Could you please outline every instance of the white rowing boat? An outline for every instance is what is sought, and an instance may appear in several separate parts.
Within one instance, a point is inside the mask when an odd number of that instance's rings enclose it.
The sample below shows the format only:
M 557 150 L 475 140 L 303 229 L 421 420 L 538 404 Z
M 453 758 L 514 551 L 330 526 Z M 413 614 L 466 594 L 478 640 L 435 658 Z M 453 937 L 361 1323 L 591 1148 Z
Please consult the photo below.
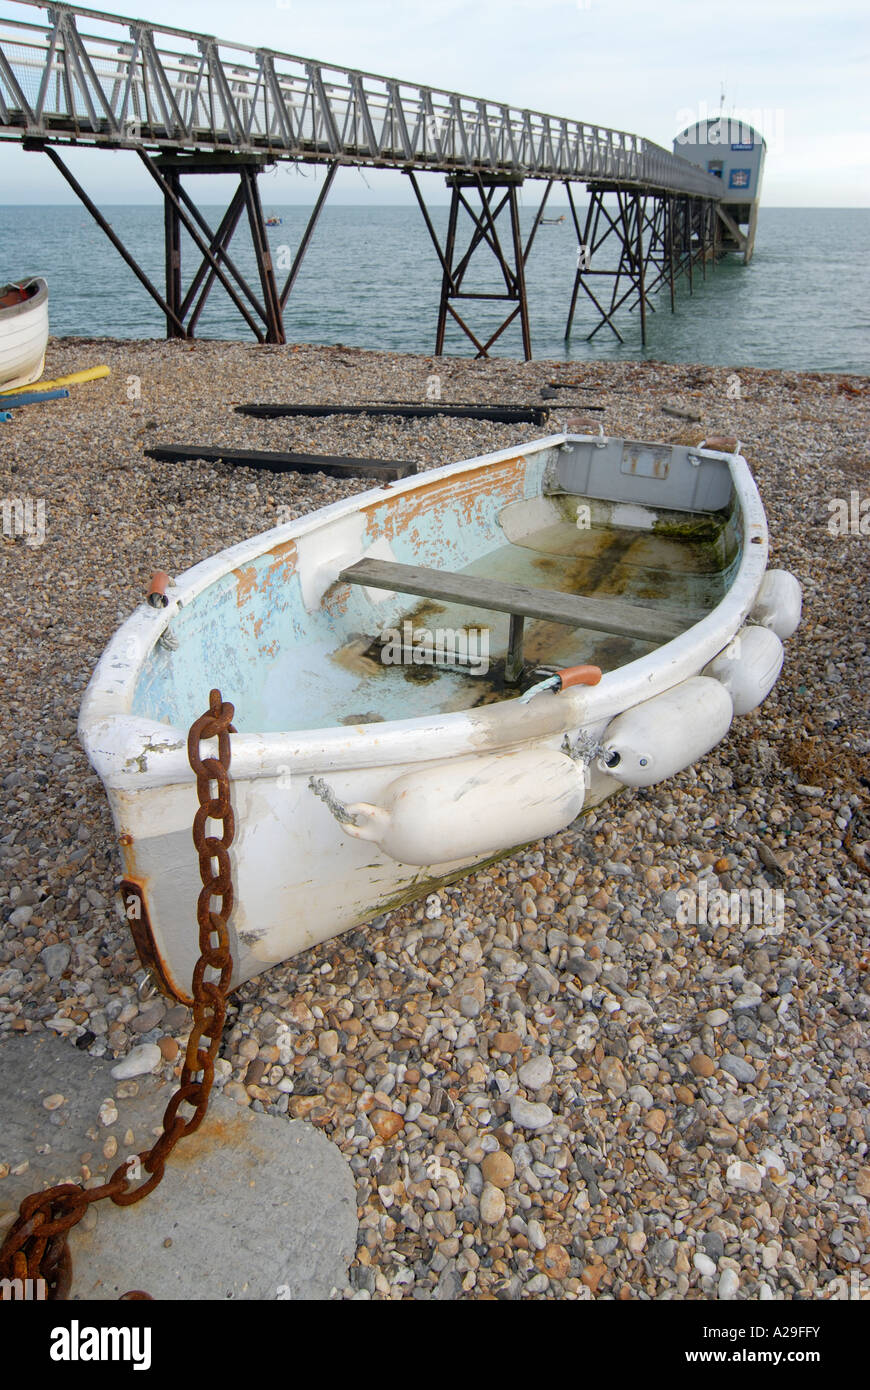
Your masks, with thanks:
M 230 854 L 236 893 L 230 925 L 235 983 L 411 898 L 482 861 L 555 832 L 620 788 L 652 785 L 702 757 L 726 735 L 733 718 L 756 708 L 779 677 L 785 639 L 800 622 L 801 586 L 785 571 L 769 571 L 765 511 L 737 441 L 713 441 L 696 448 L 559 434 L 523 447 L 461 462 L 355 496 L 238 544 L 170 581 L 163 609 L 142 604 L 107 647 L 84 697 L 78 732 L 105 786 L 122 847 L 125 909 L 142 956 L 172 993 L 187 1000 L 198 946 L 194 909 L 200 887 L 190 828 L 198 800 L 186 753 L 186 732 L 216 685 L 235 706 L 231 788 L 238 832 Z M 580 667 L 562 681 L 552 673 Z
M 0 389 L 8 390 L 32 384 L 42 376 L 49 330 L 48 307 L 48 288 L 44 279 L 34 277 L 17 283 L 0 286 Z

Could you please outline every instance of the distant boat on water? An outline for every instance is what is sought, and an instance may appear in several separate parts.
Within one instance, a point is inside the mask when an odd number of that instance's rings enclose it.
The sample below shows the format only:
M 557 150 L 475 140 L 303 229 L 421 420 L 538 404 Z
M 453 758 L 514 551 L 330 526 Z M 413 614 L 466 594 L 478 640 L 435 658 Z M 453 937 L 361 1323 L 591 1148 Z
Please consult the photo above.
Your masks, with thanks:
M 32 384 L 42 376 L 49 330 L 48 311 L 48 288 L 45 280 L 37 276 L 0 287 L 0 387 L 7 390 Z
M 269 216 L 266 220 L 266 226 L 280 226 L 283 222 L 282 218 L 275 216 Z
M 566 219 L 564 214 L 555 218 L 541 218 L 540 221 L 542 225 L 553 225 L 565 222 Z

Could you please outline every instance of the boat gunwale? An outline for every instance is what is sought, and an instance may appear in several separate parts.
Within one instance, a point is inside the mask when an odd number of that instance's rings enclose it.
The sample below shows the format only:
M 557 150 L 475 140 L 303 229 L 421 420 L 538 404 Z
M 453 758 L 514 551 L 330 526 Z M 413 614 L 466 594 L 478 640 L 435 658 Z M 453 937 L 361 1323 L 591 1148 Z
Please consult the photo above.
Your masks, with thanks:
M 274 776 L 277 765 L 292 761 L 299 774 L 321 770 L 337 770 L 435 760 L 503 748 L 608 722 L 614 715 L 695 675 L 733 639 L 752 607 L 767 566 L 769 545 L 765 511 L 745 457 L 696 447 L 692 453 L 727 464 L 740 514 L 743 548 L 731 585 L 716 607 L 681 634 L 646 655 L 606 673 L 596 687 L 574 687 L 561 694 L 543 693 L 524 706 L 513 698 L 469 709 L 355 726 L 332 725 L 322 729 L 238 733 L 233 740 L 234 776 L 245 779 Z M 345 516 L 448 477 L 575 443 L 601 443 L 600 437 L 562 432 L 529 443 L 454 463 L 349 497 L 247 539 L 191 566 L 170 589 L 168 607 L 154 610 L 143 602 L 117 630 L 104 650 L 83 697 L 78 722 L 79 737 L 91 762 L 107 789 L 130 792 L 189 781 L 185 729 L 130 713 L 140 672 L 151 650 L 176 613 L 221 578 L 257 558 Z
M 38 308 L 47 304 L 48 296 L 48 285 L 44 278 L 39 276 L 32 276 L 20 282 L 9 282 L 5 285 L 0 287 L 0 296 L 4 290 L 20 288 L 34 284 L 39 286 L 35 294 L 15 304 L 4 307 L 0 306 L 0 323 L 11 321 L 14 317 L 32 312 Z

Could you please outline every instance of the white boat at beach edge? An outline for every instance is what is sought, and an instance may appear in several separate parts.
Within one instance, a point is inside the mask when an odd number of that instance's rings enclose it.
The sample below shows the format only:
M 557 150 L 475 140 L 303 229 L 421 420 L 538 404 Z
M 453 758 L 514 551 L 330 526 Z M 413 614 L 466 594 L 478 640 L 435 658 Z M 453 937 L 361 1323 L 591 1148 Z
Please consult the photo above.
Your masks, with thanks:
M 185 750 L 188 720 L 203 711 L 212 685 L 236 706 L 231 778 L 238 835 L 231 852 L 237 894 L 231 924 L 234 984 L 518 845 L 553 833 L 624 786 L 652 786 L 703 756 L 726 734 L 733 718 L 757 706 L 775 682 L 782 663 L 782 642 L 800 621 L 800 588 L 793 576 L 767 569 L 768 539 L 764 510 L 748 466 L 739 452 L 562 435 L 448 466 L 355 496 L 252 538 L 196 565 L 167 589 L 167 608 L 140 607 L 109 643 L 85 695 L 78 726 L 82 742 L 107 791 L 122 847 L 127 910 L 140 949 L 169 991 L 185 999 L 198 949 L 192 910 L 200 887 L 190 828 L 197 797 Z M 543 691 L 524 703 L 512 695 L 458 708 L 463 677 L 438 678 L 453 707 L 400 717 L 434 687 L 406 684 L 393 695 L 382 672 L 370 676 L 350 638 L 402 620 L 409 597 L 338 579 L 367 555 L 398 574 L 406 560 L 468 570 L 514 535 L 522 552 L 538 535 L 566 537 L 565 523 L 547 521 L 557 506 L 596 508 L 621 543 L 646 549 L 698 522 L 728 548 L 719 582 L 725 590 L 701 617 L 646 653 L 626 638 L 632 658 L 605 671 L 598 684 Z M 613 637 L 583 629 L 581 647 L 613 643 Z M 357 712 L 362 689 L 372 690 L 369 712 Z M 606 614 L 621 612 L 619 603 L 594 599 Z M 649 607 L 651 624 L 666 610 Z
M 48 305 L 48 288 L 45 280 L 39 277 L 32 277 L 0 287 L 0 390 L 6 391 L 30 385 L 39 380 L 43 373 L 49 330 Z

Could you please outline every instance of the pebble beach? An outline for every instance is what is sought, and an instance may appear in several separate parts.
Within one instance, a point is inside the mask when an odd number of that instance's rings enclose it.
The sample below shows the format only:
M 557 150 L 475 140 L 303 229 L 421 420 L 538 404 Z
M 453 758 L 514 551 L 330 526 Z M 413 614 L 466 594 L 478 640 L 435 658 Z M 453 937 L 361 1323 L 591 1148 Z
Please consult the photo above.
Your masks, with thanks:
M 359 1224 L 357 1251 L 339 1299 L 820 1299 L 870 1296 L 870 535 L 860 533 L 861 501 L 869 496 L 870 379 L 854 376 L 667 364 L 443 359 L 332 347 L 64 339 L 50 341 L 45 378 L 108 363 L 110 377 L 71 388 L 69 399 L 19 409 L 0 429 L 0 497 L 44 500 L 44 541 L 2 534 L 3 721 L 0 725 L 0 1036 L 50 1029 L 84 1052 L 121 1061 L 140 1048 L 120 1085 L 134 1086 L 137 1071 L 178 1077 L 191 1013 L 153 990 L 114 903 L 121 869 L 107 800 L 75 737 L 79 701 L 103 648 L 161 568 L 174 576 L 227 545 L 373 485 L 368 480 L 282 474 L 202 461 L 159 463 L 142 456 L 148 445 L 188 443 L 375 457 L 434 467 L 570 429 L 647 440 L 697 442 L 707 434 L 737 434 L 762 494 L 771 534 L 771 566 L 793 570 L 804 587 L 804 615 L 773 693 L 707 757 L 667 783 L 615 797 L 553 837 L 270 970 L 233 994 L 215 1084 L 238 1105 L 315 1125 L 340 1149 L 355 1176 Z M 233 413 L 242 402 L 404 402 L 432 399 L 434 377 L 441 402 L 550 406 L 548 426 L 353 417 L 258 419 Z M 680 921 L 678 893 L 702 887 L 782 893 L 778 921 L 691 925 Z M 78 1176 L 94 1185 L 115 1169 L 123 1136 L 106 1125 Z M 9 1169 L 0 1135 L 0 1238 L 15 1214 L 3 1187 L 26 1173 Z

